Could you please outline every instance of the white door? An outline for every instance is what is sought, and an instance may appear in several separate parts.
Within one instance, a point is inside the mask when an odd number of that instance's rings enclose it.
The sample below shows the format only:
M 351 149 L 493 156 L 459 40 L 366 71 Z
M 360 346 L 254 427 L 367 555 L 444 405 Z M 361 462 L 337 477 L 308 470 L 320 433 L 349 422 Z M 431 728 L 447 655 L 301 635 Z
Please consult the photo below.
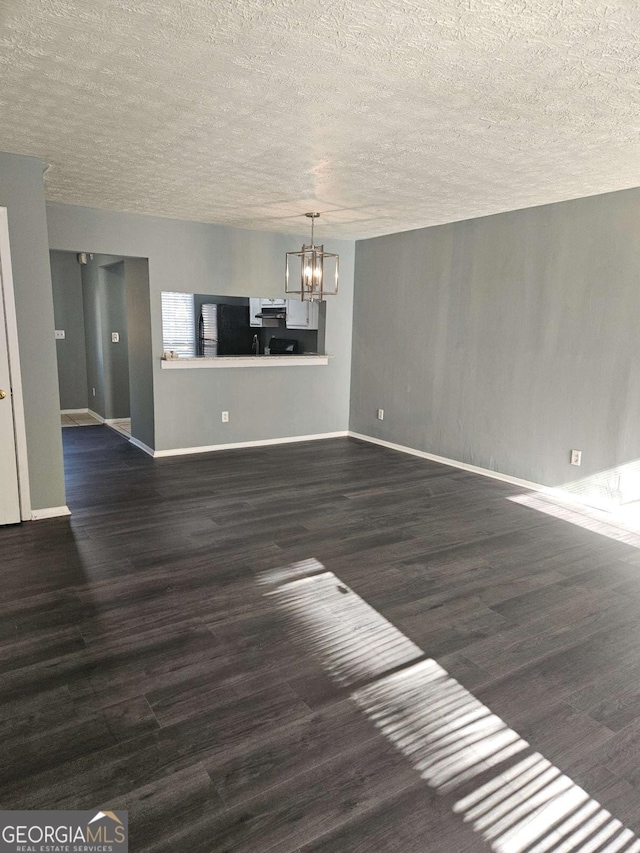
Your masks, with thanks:
M 15 316 L 7 224 L 6 209 L 0 207 L 0 526 L 21 521 L 21 506 L 19 482 L 18 449 L 24 442 L 22 402 L 15 322 Z M 24 494 L 23 511 L 27 506 L 28 496 Z M 15 440 L 18 433 L 21 440 Z

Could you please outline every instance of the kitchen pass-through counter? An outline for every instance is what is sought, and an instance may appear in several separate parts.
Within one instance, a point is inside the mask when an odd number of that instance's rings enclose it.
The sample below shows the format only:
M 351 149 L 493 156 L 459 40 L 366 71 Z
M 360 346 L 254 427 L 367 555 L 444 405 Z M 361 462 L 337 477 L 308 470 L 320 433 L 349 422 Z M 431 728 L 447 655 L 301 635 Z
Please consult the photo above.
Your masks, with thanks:
M 182 357 L 170 359 L 161 359 L 161 369 L 200 369 L 223 368 L 246 368 L 318 366 L 328 365 L 329 361 L 333 356 L 312 354 L 297 354 L 295 355 L 256 355 L 234 356 L 196 357 Z

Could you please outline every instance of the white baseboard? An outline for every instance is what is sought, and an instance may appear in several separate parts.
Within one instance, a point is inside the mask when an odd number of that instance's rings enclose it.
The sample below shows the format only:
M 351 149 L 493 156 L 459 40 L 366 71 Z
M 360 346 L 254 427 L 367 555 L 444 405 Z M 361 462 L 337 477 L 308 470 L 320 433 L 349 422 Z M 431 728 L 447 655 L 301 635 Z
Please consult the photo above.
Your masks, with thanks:
M 341 437 L 345 437 L 349 434 L 347 430 L 328 433 L 297 436 L 242 442 L 185 448 L 177 448 L 166 450 L 158 450 L 152 451 L 152 455 L 156 458 L 220 451 L 225 450 L 258 447 L 299 442 L 312 441 Z M 149 453 L 149 448 L 141 447 Z M 130 440 L 135 443 L 134 439 Z
M 351 431 L 348 436 L 408 454 L 474 473 L 511 484 L 528 490 L 545 492 L 554 494 L 558 491 L 546 486 L 499 472 L 465 463 L 412 448 Z
M 37 520 L 48 519 L 57 517 L 70 516 L 71 512 L 67 506 L 60 506 L 56 507 L 51 507 L 39 509 L 33 509 L 31 513 L 31 520 Z
M 85 414 L 89 413 L 89 409 L 85 407 L 86 408 L 68 409 L 64 409 L 60 410 L 60 414 L 63 415 Z
M 84 412 L 87 413 L 100 422 L 100 423 L 108 425 L 119 422 L 126 419 L 121 417 L 117 418 L 105 418 L 100 415 L 94 411 L 90 409 L 85 409 Z
M 565 491 L 560 487 L 552 487 L 519 478 L 499 472 L 440 456 L 351 431 L 348 436 L 367 442 L 379 445 L 394 450 L 487 477 L 507 483 L 529 491 L 539 492 L 555 500 L 568 505 L 581 508 L 596 509 L 604 513 L 605 517 L 611 511 L 595 505 L 580 495 Z
M 146 453 L 152 457 L 154 457 L 156 452 L 151 448 L 136 438 L 132 437 L 129 437 L 129 442 Z

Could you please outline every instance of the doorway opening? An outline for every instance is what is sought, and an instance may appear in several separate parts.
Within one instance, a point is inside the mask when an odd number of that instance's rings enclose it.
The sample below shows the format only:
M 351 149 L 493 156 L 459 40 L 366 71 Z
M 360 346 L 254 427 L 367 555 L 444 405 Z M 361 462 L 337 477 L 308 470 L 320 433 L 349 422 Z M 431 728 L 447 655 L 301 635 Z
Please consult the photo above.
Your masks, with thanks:
M 31 517 L 31 510 L 25 423 L 18 341 L 18 331 L 10 250 L 7 209 L 0 206 L 0 481 L 2 485 L 0 492 L 0 526 L 18 523 Z
M 52 250 L 50 254 L 62 427 L 106 425 L 133 443 L 146 449 L 153 445 L 153 406 L 148 273 L 148 259 L 93 253 Z

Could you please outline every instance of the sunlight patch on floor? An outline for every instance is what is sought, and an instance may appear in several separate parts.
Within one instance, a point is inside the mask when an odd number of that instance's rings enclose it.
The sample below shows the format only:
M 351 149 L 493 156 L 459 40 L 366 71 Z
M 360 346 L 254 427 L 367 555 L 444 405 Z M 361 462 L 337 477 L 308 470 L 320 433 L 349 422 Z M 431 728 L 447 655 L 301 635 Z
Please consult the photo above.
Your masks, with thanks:
M 552 491 L 569 496 L 573 495 L 586 504 L 607 511 L 614 511 L 621 506 L 640 501 L 640 459 L 632 461 L 596 472 L 580 479 L 569 482 L 557 487 Z
M 536 494 L 532 493 L 508 497 L 507 500 L 538 511 L 606 537 L 624 543 L 633 547 L 640 548 L 640 530 L 622 514 L 618 517 L 617 513 L 611 513 L 583 506 L 568 505 L 550 496 Z
M 316 560 L 307 560 L 260 575 L 260 582 L 268 587 L 266 594 L 280 607 L 295 641 L 303 643 L 338 684 L 351 689 L 350 697 L 390 742 L 401 752 L 430 787 L 441 793 L 455 795 L 453 810 L 498 853 L 640 853 L 640 843 L 633 833 L 518 735 L 399 630 Z
M 354 692 L 351 697 L 381 731 L 410 759 L 413 766 L 433 788 L 446 792 L 526 749 L 529 745 L 432 660 L 425 660 L 381 679 Z

